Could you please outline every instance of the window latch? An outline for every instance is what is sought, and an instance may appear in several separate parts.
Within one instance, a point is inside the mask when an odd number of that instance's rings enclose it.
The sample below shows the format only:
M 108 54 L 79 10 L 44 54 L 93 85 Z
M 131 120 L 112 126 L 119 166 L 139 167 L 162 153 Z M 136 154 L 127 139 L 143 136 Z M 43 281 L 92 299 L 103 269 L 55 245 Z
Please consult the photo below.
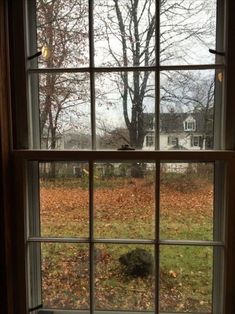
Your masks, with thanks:
M 117 149 L 120 150 L 134 150 L 136 149 L 132 147 L 127 144 L 123 144 L 123 146 L 122 144 L 120 148 Z
M 29 60 L 31 60 L 35 58 L 40 56 L 42 53 L 42 51 L 40 51 L 36 52 L 36 53 L 32 55 L 27 58 Z
M 221 52 L 213 49 L 209 49 L 209 52 L 216 55 L 225 56 L 225 52 Z

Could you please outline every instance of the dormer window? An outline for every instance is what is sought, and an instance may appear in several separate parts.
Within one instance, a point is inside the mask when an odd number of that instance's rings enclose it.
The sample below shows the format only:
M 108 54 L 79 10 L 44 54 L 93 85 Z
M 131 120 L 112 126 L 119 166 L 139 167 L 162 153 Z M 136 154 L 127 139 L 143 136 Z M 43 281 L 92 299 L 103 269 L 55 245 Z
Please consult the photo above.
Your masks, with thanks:
M 196 131 L 196 120 L 191 116 L 189 116 L 184 122 L 184 131 Z
M 186 120 L 184 127 L 185 131 L 195 131 L 196 127 L 195 126 L 195 122 L 187 122 Z

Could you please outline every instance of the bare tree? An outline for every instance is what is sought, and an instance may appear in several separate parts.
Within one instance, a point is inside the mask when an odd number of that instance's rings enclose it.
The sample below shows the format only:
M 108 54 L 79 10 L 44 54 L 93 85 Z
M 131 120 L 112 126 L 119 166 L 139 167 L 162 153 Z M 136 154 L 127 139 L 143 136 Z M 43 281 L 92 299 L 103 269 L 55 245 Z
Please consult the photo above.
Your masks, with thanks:
M 47 50 L 47 55 L 45 59 L 40 58 L 37 66 L 45 68 L 63 68 L 77 66 L 85 66 L 88 62 L 87 58 L 88 44 L 88 4 L 82 0 L 72 0 L 68 1 L 56 0 L 37 0 L 37 30 L 38 46 Z M 55 74 L 51 73 L 46 73 L 39 77 L 40 124 L 41 142 L 48 148 L 55 149 L 58 144 L 58 139 L 64 131 L 70 129 L 84 131 L 84 127 L 81 123 L 81 119 L 88 113 L 89 94 L 88 75 L 84 74 L 59 73 Z
M 185 112 L 196 116 L 200 125 L 200 132 L 201 140 L 199 145 L 201 149 L 206 145 L 207 148 L 213 148 L 213 139 L 214 117 L 215 89 L 216 75 L 215 71 L 210 70 L 205 73 L 202 73 L 206 71 L 175 71 L 172 73 L 165 73 L 164 78 L 165 84 L 162 88 L 161 103 L 161 110 L 162 114 L 167 113 L 173 118 L 173 122 L 177 120 L 177 115 L 181 115 Z
M 158 32 L 156 20 L 155 5 L 155 1 L 151 0 L 134 0 L 120 1 L 116 0 L 108 1 L 103 0 L 96 9 L 97 25 L 103 25 L 104 31 L 102 35 L 97 36 L 97 54 L 103 53 L 105 61 L 101 61 L 101 65 L 124 67 L 132 66 L 137 67 L 142 66 L 146 67 L 156 65 L 159 52 L 161 64 L 185 64 L 198 62 L 197 58 L 201 60 L 201 50 L 203 50 L 204 59 L 212 60 L 208 52 L 208 48 L 214 45 L 215 33 L 214 35 L 215 9 L 212 4 L 202 1 L 186 0 L 188 1 L 176 0 L 160 0 L 161 9 L 160 14 L 160 52 L 158 49 L 158 45 L 156 41 L 156 31 Z M 151 71 L 141 71 L 135 70 L 132 72 L 122 71 L 116 81 L 116 90 L 120 94 L 122 103 L 124 120 L 129 133 L 130 145 L 138 149 L 142 148 L 146 133 L 145 114 L 148 110 L 147 106 L 148 98 L 154 97 L 154 76 L 151 77 Z
M 155 95 L 155 84 L 154 73 L 149 70 L 138 71 L 138 67 L 156 66 L 159 52 L 161 64 L 185 64 L 197 62 L 202 56 L 200 51 L 204 49 L 203 56 L 211 61 L 211 55 L 207 56 L 208 48 L 213 47 L 215 39 L 214 29 L 215 13 L 212 1 L 209 5 L 206 1 L 180 0 L 160 0 L 160 30 L 157 29 L 155 6 L 156 0 L 128 0 L 124 1 L 112 0 L 95 1 L 94 13 L 95 31 L 95 65 L 124 67 L 133 66 L 137 68 L 133 71 L 124 71 L 109 74 L 109 84 L 115 87 L 115 93 L 120 95 L 124 122 L 129 134 L 125 139 L 132 146 L 138 149 L 142 148 L 144 140 L 148 127 L 146 123 L 146 113 L 153 112 Z M 48 58 L 39 62 L 39 67 L 54 68 L 81 66 L 88 66 L 88 5 L 87 1 L 77 0 L 64 1 L 60 0 L 37 0 L 37 15 L 38 47 L 46 46 L 50 52 Z M 53 149 L 58 141 L 58 137 L 69 128 L 83 130 L 88 121 L 85 117 L 89 112 L 87 105 L 89 101 L 89 94 L 88 75 L 52 74 L 40 75 L 40 124 L 41 138 L 46 138 L 47 146 Z M 106 94 L 100 100 L 100 104 L 107 101 L 107 88 L 104 83 Z M 116 133 L 124 127 L 119 125 L 116 129 Z M 102 82 L 95 84 L 102 88 Z M 107 132 L 107 126 L 102 130 Z M 85 122 L 83 126 L 81 116 Z M 160 88 L 165 88 L 163 83 Z

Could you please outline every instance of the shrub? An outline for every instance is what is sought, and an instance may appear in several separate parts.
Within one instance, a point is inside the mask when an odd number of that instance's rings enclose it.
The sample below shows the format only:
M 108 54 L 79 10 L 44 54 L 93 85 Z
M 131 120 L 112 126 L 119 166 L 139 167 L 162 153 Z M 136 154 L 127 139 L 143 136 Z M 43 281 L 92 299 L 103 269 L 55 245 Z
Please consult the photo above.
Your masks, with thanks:
M 138 248 L 136 249 L 131 251 L 127 253 L 120 256 L 119 261 L 124 267 L 124 268 L 126 275 L 134 277 L 143 277 L 147 276 L 152 273 L 153 269 L 154 262 L 152 254 L 151 254 L 147 251 L 143 249 Z

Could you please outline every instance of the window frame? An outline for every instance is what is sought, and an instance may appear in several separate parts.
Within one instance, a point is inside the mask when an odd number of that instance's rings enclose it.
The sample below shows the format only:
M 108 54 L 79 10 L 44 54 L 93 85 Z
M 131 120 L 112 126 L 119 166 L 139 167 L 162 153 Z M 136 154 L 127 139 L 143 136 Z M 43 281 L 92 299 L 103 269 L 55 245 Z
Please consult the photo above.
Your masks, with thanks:
M 183 160 L 184 158 L 188 160 L 226 160 L 228 165 L 226 181 L 227 189 L 225 201 L 228 209 L 226 218 L 225 261 L 225 307 L 224 312 L 227 314 L 233 314 L 235 311 L 235 278 L 233 269 L 235 264 L 235 232 L 234 228 L 235 218 L 235 196 L 233 191 L 233 187 L 235 175 L 235 152 L 232 151 L 235 147 L 234 121 L 235 111 L 233 104 L 234 102 L 233 79 L 235 72 L 235 42 L 234 38 L 235 24 L 232 14 L 235 10 L 235 3 L 231 0 L 227 0 L 227 32 L 228 36 L 227 45 L 227 60 L 226 75 L 227 79 L 226 92 L 226 111 L 225 148 L 231 150 L 227 151 L 183 152 L 161 152 L 157 151 L 148 153 L 148 158 L 152 156 L 153 159 L 165 160 Z M 10 211 L 12 216 L 8 225 L 15 240 L 14 250 L 12 252 L 14 258 L 8 256 L 8 260 L 9 264 L 5 268 L 9 272 L 9 265 L 14 265 L 15 278 L 4 281 L 9 290 L 15 291 L 10 293 L 14 301 L 14 310 L 7 309 L 9 313 L 25 314 L 27 309 L 26 301 L 25 260 L 25 227 L 24 223 L 25 211 L 25 196 L 22 182 L 25 182 L 25 167 L 27 161 L 35 159 L 39 160 L 56 159 L 72 159 L 81 157 L 80 152 L 52 152 L 31 150 L 21 151 L 19 147 L 27 149 L 28 145 L 25 140 L 27 131 L 25 126 L 23 129 L 19 128 L 21 134 L 17 134 L 13 132 L 14 149 L 6 150 L 7 160 L 14 157 L 14 169 L 16 194 L 13 201 L 14 205 L 10 207 Z M 3 100 L 1 107 L 6 110 L 6 106 L 11 103 L 14 115 L 19 114 L 19 119 L 8 119 L 14 124 L 21 126 L 27 114 L 26 110 L 20 111 L 19 103 L 23 104 L 26 99 L 24 82 L 25 74 L 25 68 L 22 60 L 26 60 L 26 57 L 23 43 L 24 39 L 23 24 L 24 10 L 23 1 L 4 1 L 8 6 L 9 12 L 10 36 L 11 42 L 10 46 L 11 64 L 11 83 L 7 85 L 12 89 L 11 100 Z M 96 157 L 103 158 L 111 157 L 120 159 L 116 152 L 96 152 Z M 121 152 L 122 158 L 129 159 L 133 153 L 129 152 Z M 9 188 L 9 172 L 3 180 L 8 188 Z M 9 189 L 4 192 L 4 198 L 11 197 L 11 192 Z M 9 136 L 1 133 L 1 145 Z M 84 152 L 87 157 L 95 153 L 92 151 Z M 4 213 L 7 213 L 9 209 L 4 203 Z M 23 95 L 22 99 L 14 97 L 14 95 Z M 137 157 L 142 152 L 136 152 L 133 156 Z M 5 70 L 6 75 L 9 77 L 9 72 Z M 2 124 L 8 128 L 6 122 Z M 3 238 L 3 244 L 7 245 Z M 19 37 L 13 36 L 17 33 Z M 14 66 L 18 64 L 19 68 Z M 5 163 L 4 170 L 7 167 Z M 3 95 L 2 89 L 0 94 Z
M 0 69 L 1 67 L 0 76 L 0 176 L 1 180 L 0 189 L 0 270 L 0 280 L 1 284 L 0 295 L 0 307 L 2 312 L 9 314 L 13 313 L 13 288 L 12 283 L 13 265 L 12 260 L 13 256 L 12 251 L 13 253 L 13 235 L 11 231 L 12 221 L 11 213 L 13 204 L 11 195 L 13 186 L 12 178 L 14 173 L 13 170 L 11 156 L 11 133 L 10 126 L 11 122 L 9 109 L 10 105 L 9 67 L 8 26 L 6 13 L 7 11 L 7 6 L 6 1 L 0 1 Z
M 184 124 L 184 130 L 187 131 L 195 131 L 196 129 L 196 122 L 194 121 L 185 121 Z

